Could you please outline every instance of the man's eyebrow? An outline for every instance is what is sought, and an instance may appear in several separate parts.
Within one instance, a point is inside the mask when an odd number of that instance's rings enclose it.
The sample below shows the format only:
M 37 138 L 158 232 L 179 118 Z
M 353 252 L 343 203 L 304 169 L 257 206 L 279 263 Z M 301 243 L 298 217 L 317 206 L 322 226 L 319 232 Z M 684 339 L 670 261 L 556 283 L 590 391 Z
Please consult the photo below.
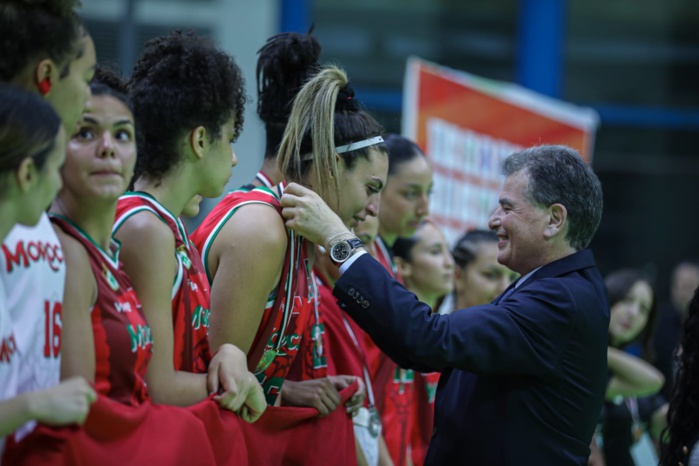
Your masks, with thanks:
M 499 199 L 499 203 L 502 205 L 508 205 L 512 206 L 513 205 L 511 201 L 507 198 L 503 197 Z

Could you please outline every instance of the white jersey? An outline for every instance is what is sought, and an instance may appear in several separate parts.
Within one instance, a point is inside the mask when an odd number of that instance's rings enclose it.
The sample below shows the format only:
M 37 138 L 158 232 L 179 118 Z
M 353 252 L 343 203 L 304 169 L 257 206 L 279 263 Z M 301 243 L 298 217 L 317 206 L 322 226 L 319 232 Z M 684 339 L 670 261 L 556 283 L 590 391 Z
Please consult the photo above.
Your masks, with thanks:
M 7 305 L 7 301 L 3 284 L 0 281 L 0 401 L 8 399 L 17 395 L 19 365 L 19 356 L 13 332 L 13 323 Z M 5 442 L 5 437 L 0 437 L 0 459 L 2 456 L 3 449 Z
M 0 256 L 0 278 L 7 293 L 7 304 L 14 326 L 14 334 L 22 362 L 19 372 L 18 391 L 22 393 L 44 389 L 56 385 L 60 382 L 60 350 L 62 325 L 61 314 L 65 282 L 65 264 L 60 242 L 47 215 L 43 213 L 39 222 L 35 227 L 15 226 L 5 239 Z

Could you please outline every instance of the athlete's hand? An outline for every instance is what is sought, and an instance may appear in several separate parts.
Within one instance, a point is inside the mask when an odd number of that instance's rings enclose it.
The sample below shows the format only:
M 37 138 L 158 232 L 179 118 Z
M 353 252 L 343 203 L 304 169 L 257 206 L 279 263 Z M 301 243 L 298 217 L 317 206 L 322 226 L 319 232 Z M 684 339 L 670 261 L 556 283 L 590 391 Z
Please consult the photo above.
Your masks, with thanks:
M 329 414 L 335 410 L 339 405 L 341 401 L 340 394 L 329 377 L 317 379 L 297 382 L 285 380 L 282 389 L 282 400 L 284 405 L 303 407 L 312 407 L 318 410 L 321 417 Z
M 240 417 L 247 422 L 251 423 L 256 421 L 264 412 L 267 407 L 267 405 L 263 389 L 255 377 L 251 372 L 248 372 L 248 376 L 250 380 L 250 387 L 244 404 L 237 412 Z
M 235 412 L 248 422 L 253 422 L 259 418 L 267 407 L 262 388 L 252 373 L 248 372 L 246 355 L 236 346 L 229 344 L 222 344 L 212 359 L 209 366 L 207 381 L 208 390 L 212 393 L 218 393 L 214 398 L 221 407 Z
M 207 380 L 207 385 L 209 392 L 218 394 L 215 398 L 222 407 L 236 412 L 244 403 L 250 388 L 250 381 L 248 376 L 247 361 L 246 355 L 238 348 L 231 344 L 222 344 L 212 359 L 209 365 Z
M 340 375 L 336 376 L 330 376 L 328 377 L 339 392 L 356 381 L 358 384 L 358 388 L 354 395 L 345 402 L 346 411 L 353 416 L 354 416 L 363 405 L 366 394 L 366 388 L 363 380 L 359 377 L 348 375 Z
M 286 226 L 292 229 L 313 243 L 320 244 L 327 248 L 329 241 L 334 237 L 338 237 L 344 233 L 348 236 L 353 236 L 349 230 L 342 221 L 315 192 L 296 183 L 290 183 L 285 189 L 281 200 L 282 212 Z
M 44 390 L 29 393 L 27 397 L 30 407 L 31 416 L 38 421 L 49 425 L 58 426 L 73 424 L 83 424 L 88 414 L 90 405 L 98 398 L 95 391 L 83 377 L 73 377 L 57 385 Z

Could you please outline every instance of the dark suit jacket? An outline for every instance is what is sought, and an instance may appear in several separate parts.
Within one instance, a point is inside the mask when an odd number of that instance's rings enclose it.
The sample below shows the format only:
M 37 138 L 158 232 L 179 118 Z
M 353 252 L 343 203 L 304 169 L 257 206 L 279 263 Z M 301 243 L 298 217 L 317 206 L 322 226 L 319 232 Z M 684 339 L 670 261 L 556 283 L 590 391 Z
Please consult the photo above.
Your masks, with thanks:
M 602 407 L 607 375 L 607 336 L 609 321 L 607 290 L 589 250 L 584 250 L 541 267 L 505 299 L 498 298 L 490 304 L 457 311 L 449 315 L 430 315 L 430 309 L 391 277 L 380 264 L 367 254 L 357 259 L 336 283 L 334 293 L 349 314 L 398 365 L 424 372 L 442 371 L 435 407 L 435 423 L 426 463 L 433 466 L 450 465 L 530 465 L 541 466 L 586 465 L 592 436 Z

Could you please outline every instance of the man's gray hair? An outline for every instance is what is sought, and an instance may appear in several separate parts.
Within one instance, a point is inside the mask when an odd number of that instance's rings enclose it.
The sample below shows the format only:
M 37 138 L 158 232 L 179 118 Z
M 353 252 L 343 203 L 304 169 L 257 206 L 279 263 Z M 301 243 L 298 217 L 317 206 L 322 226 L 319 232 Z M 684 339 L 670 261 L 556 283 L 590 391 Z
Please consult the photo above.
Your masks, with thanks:
M 503 175 L 509 176 L 522 171 L 528 176 L 528 187 L 524 197 L 533 205 L 546 208 L 556 203 L 562 204 L 566 208 L 568 216 L 568 229 L 566 237 L 571 247 L 580 250 L 588 246 L 600 223 L 603 205 L 603 195 L 600 181 L 589 165 L 582 159 L 577 151 L 562 145 L 543 145 L 532 147 L 511 155 L 503 162 Z

